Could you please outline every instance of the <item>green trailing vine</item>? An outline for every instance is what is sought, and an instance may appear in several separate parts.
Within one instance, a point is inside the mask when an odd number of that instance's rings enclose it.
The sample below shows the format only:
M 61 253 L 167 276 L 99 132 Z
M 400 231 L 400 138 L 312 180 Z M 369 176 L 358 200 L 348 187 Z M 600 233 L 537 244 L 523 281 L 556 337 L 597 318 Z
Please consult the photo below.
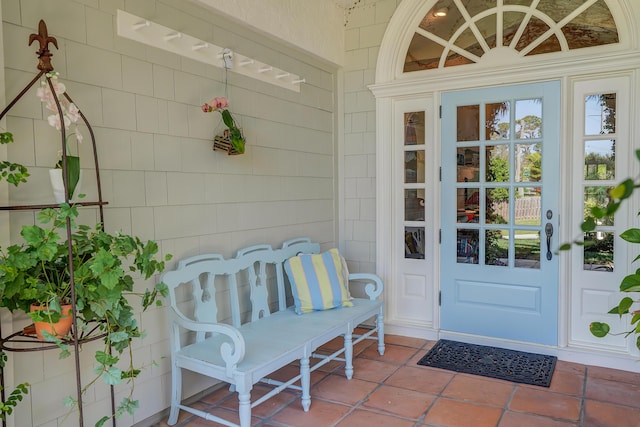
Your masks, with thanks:
M 596 206 L 590 207 L 589 214 L 581 225 L 581 232 L 586 233 L 595 232 L 599 221 L 605 219 L 612 219 L 624 201 L 630 198 L 636 189 L 640 187 L 640 176 L 634 179 L 628 178 L 614 187 L 608 190 L 608 203 L 605 207 Z M 640 350 L 640 310 L 633 309 L 633 305 L 640 300 L 636 297 L 635 299 L 630 296 L 625 296 L 607 313 L 616 315 L 620 317 L 629 316 L 629 329 L 625 331 L 616 333 L 612 332 L 609 324 L 605 322 L 592 322 L 589 326 L 590 331 L 594 336 L 602 338 L 610 334 L 613 335 L 636 336 L 635 345 Z M 623 278 L 619 286 L 620 292 L 627 294 L 640 291 L 640 268 Z M 623 240 L 631 244 L 640 244 L 640 228 L 629 228 L 619 235 Z M 581 239 L 576 239 L 571 243 L 567 243 L 560 246 L 559 250 L 569 250 L 572 245 L 583 246 L 588 246 L 592 244 Z M 640 150 L 635 151 L 636 158 L 640 161 Z M 632 263 L 640 260 L 640 254 L 633 259 Z
M 7 415 L 11 415 L 14 409 L 20 401 L 22 401 L 24 396 L 28 394 L 28 388 L 30 384 L 26 382 L 17 385 L 16 387 L 3 402 L 0 402 L 0 419 L 5 420 Z M 7 357 L 6 352 L 0 351 L 0 368 L 4 369 L 7 361 Z

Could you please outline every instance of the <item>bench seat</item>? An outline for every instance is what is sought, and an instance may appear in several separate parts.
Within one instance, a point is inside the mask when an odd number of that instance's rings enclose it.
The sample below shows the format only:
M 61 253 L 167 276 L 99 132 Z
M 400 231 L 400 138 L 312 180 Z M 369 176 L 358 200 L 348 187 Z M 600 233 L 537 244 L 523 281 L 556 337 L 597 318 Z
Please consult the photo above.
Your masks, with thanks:
M 250 427 L 251 409 L 286 388 L 300 390 L 303 409 L 307 412 L 311 404 L 310 387 L 310 373 L 332 360 L 345 361 L 345 376 L 351 380 L 353 373 L 353 345 L 365 339 L 377 339 L 379 354 L 384 354 L 383 301 L 378 299 L 382 291 L 382 283 L 377 276 L 368 274 L 350 274 L 348 280 L 366 281 L 365 291 L 369 298 L 352 298 L 353 307 L 342 307 L 299 315 L 284 303 L 285 283 L 282 263 L 298 253 L 319 253 L 319 246 L 306 239 L 297 239 L 284 243 L 281 249 L 275 250 L 263 245 L 240 250 L 235 258 L 227 260 L 216 254 L 195 257 L 181 261 L 175 271 L 164 274 L 163 281 L 168 285 L 171 305 L 172 367 L 172 396 L 171 411 L 168 424 L 176 424 L 180 409 L 229 426 L 238 425 L 205 412 L 181 403 L 182 369 L 186 369 L 230 384 L 238 392 L 240 427 Z M 219 306 L 215 285 L 221 276 L 228 278 L 232 325 L 217 321 Z M 266 264 L 275 266 L 279 310 L 264 310 L 268 303 Z M 300 374 L 284 382 L 268 379 L 269 375 L 296 360 L 300 361 Z M 251 321 L 240 322 L 240 290 L 248 285 L 250 289 Z M 277 387 L 253 403 L 250 396 L 252 385 L 262 381 Z M 344 346 L 330 355 L 314 353 L 317 348 L 338 337 L 344 337 Z M 352 335 L 355 328 L 372 317 L 376 319 L 375 326 L 364 335 Z M 184 285 L 190 285 L 193 303 L 179 297 L 178 288 Z M 184 313 L 186 307 L 192 307 L 195 314 L 188 316 Z M 195 339 L 189 339 L 185 332 L 195 334 Z

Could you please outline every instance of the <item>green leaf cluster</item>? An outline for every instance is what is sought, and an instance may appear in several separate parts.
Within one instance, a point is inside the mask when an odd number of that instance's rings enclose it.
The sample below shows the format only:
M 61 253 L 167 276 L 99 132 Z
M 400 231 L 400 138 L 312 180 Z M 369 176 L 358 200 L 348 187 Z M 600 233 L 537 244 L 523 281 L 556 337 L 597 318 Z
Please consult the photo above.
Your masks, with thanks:
M 244 153 L 245 149 L 245 139 L 241 131 L 237 126 L 229 110 L 225 109 L 221 111 L 222 119 L 225 124 L 229 129 L 229 133 L 230 141 L 233 147 L 236 151 L 240 153 Z
M 590 208 L 587 216 L 581 226 L 581 231 L 585 233 L 595 232 L 599 220 L 612 219 L 625 200 L 629 199 L 640 185 L 636 180 L 629 178 L 608 190 L 608 201 L 605 207 L 595 206 Z M 636 347 L 640 350 L 640 310 L 631 310 L 636 300 L 628 296 L 624 296 L 617 306 L 613 307 L 608 313 L 620 316 L 629 316 L 630 329 L 626 331 L 615 334 L 629 336 L 633 334 L 636 336 Z M 623 278 L 619 286 L 620 292 L 627 293 L 640 292 L 640 268 Z M 589 327 L 591 333 L 595 336 L 601 338 L 613 333 L 609 325 L 604 322 L 592 322 Z M 623 240 L 631 244 L 640 244 L 640 228 L 629 228 L 619 235 Z M 579 238 L 572 243 L 579 246 L 583 246 L 587 244 Z M 571 243 L 561 245 L 560 250 L 570 249 Z M 640 150 L 636 150 L 635 154 L 637 159 L 640 160 Z M 632 261 L 634 262 L 640 259 L 640 254 Z
M 26 167 L 20 164 L 7 161 L 0 161 L 0 180 L 5 179 L 9 183 L 17 186 L 21 183 L 27 182 L 26 178 L 30 176 Z M 7 144 L 14 141 L 13 136 L 10 132 L 0 132 L 0 144 Z
M 95 378 L 87 383 L 85 389 L 98 380 L 113 385 L 129 382 L 133 394 L 133 381 L 140 372 L 140 367 L 133 366 L 131 341 L 144 335 L 136 319 L 138 314 L 153 305 L 161 305 L 169 289 L 161 282 L 143 291 L 136 290 L 136 282 L 145 281 L 162 272 L 171 255 L 158 259 L 159 246 L 153 241 L 144 242 L 139 238 L 121 233 L 107 234 L 99 223 L 93 227 L 76 224 L 78 212 L 75 206 L 64 203 L 55 209 L 45 209 L 37 213 L 38 225 L 23 226 L 21 233 L 24 242 L 0 250 L 0 305 L 12 311 L 21 310 L 28 312 L 31 304 L 45 305 L 46 309 L 30 315 L 34 321 L 55 322 L 60 318 L 62 305 L 71 302 L 71 286 L 74 282 L 76 315 L 78 330 L 70 332 L 83 336 L 101 334 L 104 346 L 95 352 Z M 62 349 L 61 357 L 69 356 L 70 336 L 59 338 L 47 334 L 46 339 L 55 342 Z M 136 406 L 128 398 L 119 412 L 126 412 Z M 67 226 L 71 231 L 71 240 L 67 241 Z M 122 354 L 127 356 L 128 363 L 122 360 Z M 7 400 L 4 405 L 13 405 Z

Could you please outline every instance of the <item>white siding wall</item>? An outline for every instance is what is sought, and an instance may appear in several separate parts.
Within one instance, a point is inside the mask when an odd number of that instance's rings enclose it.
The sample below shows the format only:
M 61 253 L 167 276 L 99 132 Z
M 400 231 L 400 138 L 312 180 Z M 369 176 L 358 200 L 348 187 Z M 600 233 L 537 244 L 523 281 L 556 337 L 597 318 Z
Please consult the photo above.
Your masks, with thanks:
M 39 19 L 46 20 L 50 35 L 57 37 L 60 50 L 53 49 L 53 63 L 68 91 L 93 125 L 97 139 L 104 197 L 107 202 L 105 220 L 107 231 L 119 230 L 159 242 L 162 252 L 174 254 L 170 269 L 179 258 L 205 252 L 219 252 L 230 257 L 239 247 L 260 243 L 278 244 L 295 236 L 307 236 L 327 247 L 335 245 L 335 168 L 334 143 L 335 69 L 299 51 L 278 44 L 195 5 L 181 0 L 55 0 L 2 0 L 6 99 L 11 100 L 37 72 L 36 46 L 28 46 L 29 34 L 36 32 Z M 306 78 L 299 94 L 229 72 L 229 96 L 234 117 L 238 119 L 247 137 L 247 153 L 232 157 L 212 150 L 212 137 L 220 122 L 219 113 L 202 114 L 200 104 L 224 93 L 224 70 L 117 37 L 115 15 L 118 8 L 287 70 Z M 75 395 L 72 358 L 59 362 L 56 351 L 11 354 L 15 382 L 31 382 L 30 393 L 11 418 L 16 426 L 72 426 L 76 423 L 74 414 L 66 420 L 62 397 Z M 60 145 L 58 133 L 46 123 L 46 113 L 32 90 L 9 114 L 7 126 L 17 139 L 8 149 L 8 159 L 26 164 L 32 174 L 28 184 L 9 191 L 12 203 L 51 202 L 47 170 L 54 164 Z M 117 425 L 130 426 L 169 406 L 169 351 L 166 312 L 162 307 L 140 315 L 140 322 L 149 335 L 135 344 L 138 363 L 157 364 L 144 371 L 137 384 L 135 396 L 141 405 L 134 416 L 124 416 Z M 91 425 L 109 409 L 107 388 L 99 387 L 85 395 L 85 425 Z M 9 215 L 11 240 L 17 242 L 21 225 L 34 222 L 34 212 L 15 212 Z M 81 364 L 86 378 L 90 377 L 93 343 L 84 347 Z M 211 384 L 190 377 L 185 385 L 187 395 Z M 91 170 L 85 170 L 84 189 L 91 199 L 96 189 Z M 12 325 L 3 325 L 3 332 L 26 325 L 26 318 L 17 316 Z M 84 223 L 96 222 L 96 211 L 89 209 L 80 214 Z M 89 167 L 90 146 L 82 144 L 83 167 Z
M 375 185 L 382 185 L 376 182 L 376 165 L 375 152 L 376 146 L 375 99 L 367 86 L 374 83 L 378 50 L 388 23 L 400 0 L 390 0 L 368 1 L 364 0 L 351 9 L 347 17 L 345 37 L 344 98 L 344 125 L 345 131 L 343 152 L 344 168 L 344 221 L 342 237 L 344 241 L 345 253 L 350 268 L 356 271 L 375 273 L 376 217 Z

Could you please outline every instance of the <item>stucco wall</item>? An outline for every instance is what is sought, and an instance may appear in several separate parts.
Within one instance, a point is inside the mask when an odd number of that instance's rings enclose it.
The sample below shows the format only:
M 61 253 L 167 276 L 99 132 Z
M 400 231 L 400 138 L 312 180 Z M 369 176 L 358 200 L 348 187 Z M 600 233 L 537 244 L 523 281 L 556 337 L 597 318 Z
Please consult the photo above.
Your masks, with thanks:
M 283 240 L 305 235 L 327 247 L 335 245 L 335 170 L 334 140 L 335 70 L 312 56 L 266 38 L 194 4 L 180 0 L 151 0 L 126 2 L 119 0 L 2 0 L 6 99 L 12 99 L 36 73 L 35 46 L 28 47 L 29 34 L 36 32 L 39 19 L 46 20 L 50 34 L 57 37 L 60 50 L 54 50 L 53 63 L 70 94 L 91 122 L 97 138 L 104 199 L 109 202 L 104 211 L 107 231 L 119 230 L 159 242 L 163 253 L 172 253 L 175 260 L 198 253 L 218 252 L 230 257 L 239 247 L 261 243 L 279 245 Z M 219 113 L 202 114 L 200 104 L 224 93 L 224 70 L 117 37 L 115 13 L 118 8 L 222 46 L 232 43 L 237 52 L 286 69 L 307 79 L 299 94 L 228 72 L 230 106 L 248 138 L 246 154 L 232 157 L 211 150 L 213 133 L 222 130 Z M 60 361 L 55 351 L 10 355 L 15 382 L 30 382 L 30 392 L 11 417 L 16 426 L 75 426 L 73 414 L 66 420 L 62 399 L 75 393 L 72 358 Z M 17 141 L 8 148 L 8 159 L 26 164 L 32 175 L 28 184 L 9 191 L 11 203 L 52 203 L 47 175 L 60 148 L 59 134 L 46 123 L 46 114 L 32 89 L 9 114 L 7 126 Z M 166 310 L 162 308 L 143 313 L 139 319 L 148 336 L 134 345 L 138 363 L 149 365 L 138 381 L 134 397 L 140 400 L 140 407 L 134 416 L 125 415 L 117 425 L 131 426 L 169 406 L 169 348 Z M 85 395 L 85 425 L 91 425 L 109 409 L 107 388 L 99 387 Z M 3 216 L 2 221 L 10 220 L 12 241 L 17 241 L 21 225 L 34 222 L 34 213 L 29 211 Z M 80 146 L 87 179 L 82 185 L 90 200 L 96 188 L 90 167 L 90 145 Z M 90 378 L 93 344 L 84 347 L 81 363 L 85 378 Z M 187 395 L 205 387 L 210 383 L 189 377 L 185 389 Z M 3 325 L 3 334 L 28 324 L 24 316 L 17 316 L 12 325 Z M 83 209 L 82 221 L 91 225 L 98 218 L 94 209 Z M 116 401 L 123 397 L 118 387 Z

